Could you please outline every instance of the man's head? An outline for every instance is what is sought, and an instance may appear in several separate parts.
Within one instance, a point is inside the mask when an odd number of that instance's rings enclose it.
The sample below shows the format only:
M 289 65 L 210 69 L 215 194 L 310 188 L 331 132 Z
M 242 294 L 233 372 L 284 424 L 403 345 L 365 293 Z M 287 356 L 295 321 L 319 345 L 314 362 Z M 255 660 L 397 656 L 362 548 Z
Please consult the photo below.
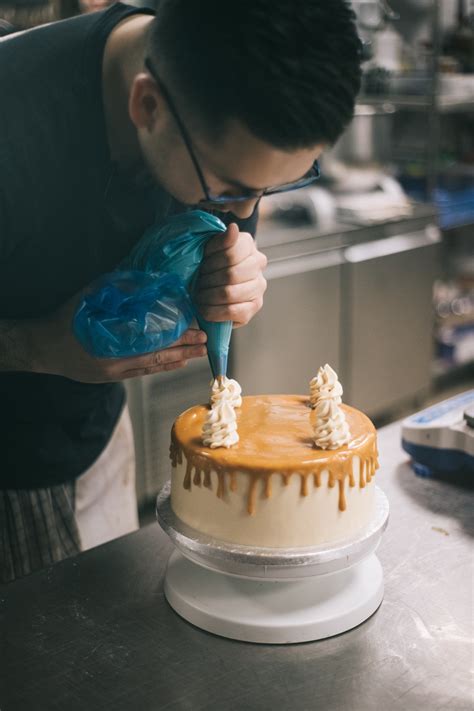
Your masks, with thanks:
M 150 73 L 138 74 L 132 85 L 129 107 L 146 162 L 155 176 L 178 199 L 194 205 L 205 197 L 182 133 L 184 128 L 210 193 L 230 196 L 225 208 L 242 217 L 251 214 L 258 196 L 241 203 L 232 200 L 246 188 L 262 189 L 298 180 L 308 172 L 323 148 L 336 140 L 352 117 L 354 102 L 360 83 L 360 52 L 353 14 L 345 0 L 242 0 L 229 4 L 221 0 L 161 0 L 156 18 L 151 26 L 148 42 L 148 55 L 155 79 Z

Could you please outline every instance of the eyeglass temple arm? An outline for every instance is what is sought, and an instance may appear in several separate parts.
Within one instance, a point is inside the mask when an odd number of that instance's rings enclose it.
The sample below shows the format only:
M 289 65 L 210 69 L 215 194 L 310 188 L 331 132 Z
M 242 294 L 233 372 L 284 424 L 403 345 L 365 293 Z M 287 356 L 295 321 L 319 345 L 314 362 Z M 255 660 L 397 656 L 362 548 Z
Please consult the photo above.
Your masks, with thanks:
M 207 186 L 202 172 L 193 150 L 190 138 L 184 125 L 175 107 L 172 99 L 166 88 L 157 75 L 152 66 L 150 60 L 146 57 L 144 64 L 147 69 L 160 89 L 180 130 L 187 149 L 191 158 L 205 196 L 206 200 L 210 199 L 208 187 Z

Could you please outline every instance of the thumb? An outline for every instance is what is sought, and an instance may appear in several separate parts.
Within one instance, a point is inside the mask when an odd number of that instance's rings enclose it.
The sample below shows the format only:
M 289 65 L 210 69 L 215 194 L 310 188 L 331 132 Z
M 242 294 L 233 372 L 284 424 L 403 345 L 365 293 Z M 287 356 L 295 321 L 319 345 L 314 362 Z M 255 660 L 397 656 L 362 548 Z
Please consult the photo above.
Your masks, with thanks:
M 227 228 L 225 232 L 217 234 L 208 241 L 205 251 L 206 256 L 228 249 L 236 244 L 239 238 L 240 232 L 238 225 L 235 223 L 231 223 Z

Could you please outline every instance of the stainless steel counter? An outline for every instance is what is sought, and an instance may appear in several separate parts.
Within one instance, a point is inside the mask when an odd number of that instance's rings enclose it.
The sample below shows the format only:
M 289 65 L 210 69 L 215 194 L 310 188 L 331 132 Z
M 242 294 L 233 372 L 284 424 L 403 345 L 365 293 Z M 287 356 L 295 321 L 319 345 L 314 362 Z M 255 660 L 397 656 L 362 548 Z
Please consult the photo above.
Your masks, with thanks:
M 333 639 L 285 647 L 239 643 L 209 635 L 181 620 L 166 604 L 162 589 L 164 569 L 171 545 L 156 524 L 0 589 L 0 707 L 2 711 L 65 711 L 107 709 L 149 711 L 287 711 L 431 711 L 472 709 L 471 644 L 473 601 L 472 572 L 472 492 L 435 481 L 419 479 L 413 474 L 399 445 L 400 427 L 397 423 L 379 431 L 381 467 L 376 480 L 390 500 L 391 518 L 378 553 L 385 572 L 386 596 L 379 611 L 363 625 Z

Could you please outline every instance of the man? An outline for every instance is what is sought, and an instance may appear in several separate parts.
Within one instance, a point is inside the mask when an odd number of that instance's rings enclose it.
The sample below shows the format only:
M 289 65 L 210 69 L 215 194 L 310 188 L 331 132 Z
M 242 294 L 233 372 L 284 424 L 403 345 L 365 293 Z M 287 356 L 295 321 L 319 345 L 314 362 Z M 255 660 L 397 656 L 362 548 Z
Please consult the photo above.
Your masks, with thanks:
M 0 571 L 6 581 L 137 527 L 129 422 L 124 405 L 123 379 L 184 367 L 188 359 L 205 355 L 205 335 L 191 328 L 174 346 L 149 355 L 126 359 L 95 359 L 85 353 L 71 332 L 71 322 L 81 291 L 96 277 L 112 269 L 126 256 L 152 221 L 195 206 L 217 211 L 228 224 L 227 232 L 209 241 L 195 298 L 203 317 L 242 326 L 260 309 L 266 285 L 262 272 L 267 262 L 253 241 L 258 201 L 268 192 L 290 190 L 310 184 L 318 177 L 317 160 L 324 146 L 333 143 L 350 120 L 360 79 L 359 44 L 351 12 L 344 0 L 242 0 L 238 4 L 217 0 L 160 0 L 156 16 L 118 3 L 105 11 L 10 36 L 0 42 L 0 414 L 2 454 L 0 474 Z

